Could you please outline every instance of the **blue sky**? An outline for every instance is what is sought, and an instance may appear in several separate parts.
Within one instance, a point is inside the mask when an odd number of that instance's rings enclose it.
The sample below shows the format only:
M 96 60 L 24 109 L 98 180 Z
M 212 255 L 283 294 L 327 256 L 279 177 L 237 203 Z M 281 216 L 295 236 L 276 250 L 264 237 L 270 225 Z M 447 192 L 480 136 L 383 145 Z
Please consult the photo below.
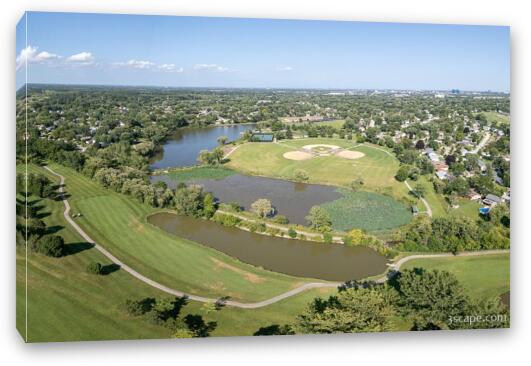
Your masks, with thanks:
M 26 63 L 28 67 L 28 82 L 36 83 L 135 85 L 190 87 L 231 87 L 393 89 L 445 89 L 510 91 L 510 27 L 320 21 L 122 15 L 27 12 L 27 44 L 25 37 L 25 21 L 23 17 L 17 29 L 17 88 L 23 85 Z

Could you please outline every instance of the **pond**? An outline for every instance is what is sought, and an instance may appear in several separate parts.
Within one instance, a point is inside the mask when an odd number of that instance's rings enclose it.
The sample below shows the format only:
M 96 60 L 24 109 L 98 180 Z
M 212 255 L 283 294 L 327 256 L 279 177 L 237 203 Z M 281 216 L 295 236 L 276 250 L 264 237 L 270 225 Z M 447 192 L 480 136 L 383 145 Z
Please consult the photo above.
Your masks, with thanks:
M 387 259 L 370 248 L 362 247 L 351 247 L 338 244 L 328 244 L 261 235 L 230 227 L 226 227 L 214 222 L 190 217 L 179 216 L 171 213 L 158 213 L 148 217 L 148 222 L 174 235 L 211 247 L 251 265 L 259 266 L 272 271 L 300 277 L 314 278 L 333 281 L 344 281 L 363 278 L 380 274 L 386 270 Z
M 180 129 L 164 143 L 161 150 L 153 158 L 151 166 L 152 169 L 161 169 L 175 167 L 191 166 L 196 164 L 198 155 L 201 150 L 206 149 L 210 150 L 214 148 L 218 145 L 217 138 L 220 136 L 227 136 L 230 142 L 239 138 L 241 133 L 247 130 L 251 130 L 255 128 L 256 124 L 241 124 L 234 125 L 207 127 L 198 127 L 184 128 Z
M 202 185 L 206 191 L 212 192 L 214 196 L 222 202 L 236 202 L 243 207 L 248 210 L 253 202 L 260 198 L 266 198 L 270 200 L 277 213 L 286 216 L 291 223 L 307 225 L 305 218 L 312 206 L 336 200 L 342 197 L 335 187 L 313 184 L 298 183 L 276 179 L 234 174 L 222 179 L 202 179 L 189 181 L 186 183 L 193 183 Z M 175 188 L 178 183 L 167 176 L 163 175 L 150 177 L 152 182 L 163 181 L 171 188 Z

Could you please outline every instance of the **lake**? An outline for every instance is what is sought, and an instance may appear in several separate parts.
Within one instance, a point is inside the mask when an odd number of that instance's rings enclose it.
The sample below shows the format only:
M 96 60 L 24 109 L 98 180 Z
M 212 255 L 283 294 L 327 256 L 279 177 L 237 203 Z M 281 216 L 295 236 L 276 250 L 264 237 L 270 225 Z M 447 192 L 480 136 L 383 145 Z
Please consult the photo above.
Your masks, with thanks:
M 249 232 L 233 227 L 226 227 L 211 221 L 176 215 L 171 213 L 158 213 L 148 217 L 148 222 L 174 235 L 211 247 L 251 265 L 259 266 L 272 271 L 300 277 L 314 278 L 333 281 L 344 281 L 363 278 L 380 274 L 386 270 L 387 259 L 368 247 L 351 247 L 339 244 L 328 244 L 268 236 Z
M 204 149 L 212 150 L 218 145 L 217 138 L 220 136 L 227 136 L 230 141 L 238 139 L 241 133 L 247 130 L 251 130 L 255 128 L 256 124 L 240 124 L 238 125 L 217 126 L 209 127 L 199 127 L 181 128 L 175 134 L 168 138 L 162 147 L 161 151 L 155 154 L 151 166 L 152 169 L 161 169 L 175 167 L 191 166 L 197 164 L 197 158 L 200 151 Z
M 234 174 L 225 178 L 217 180 L 212 179 L 194 180 L 186 182 L 202 185 L 206 191 L 212 192 L 214 196 L 222 202 L 236 202 L 248 211 L 252 203 L 259 198 L 266 198 L 270 200 L 277 213 L 286 216 L 291 223 L 307 225 L 305 218 L 312 206 L 332 201 L 342 197 L 335 187 L 315 184 L 298 183 L 276 179 L 238 174 Z M 171 188 L 175 188 L 177 182 L 165 175 L 151 177 L 151 182 L 164 181 Z

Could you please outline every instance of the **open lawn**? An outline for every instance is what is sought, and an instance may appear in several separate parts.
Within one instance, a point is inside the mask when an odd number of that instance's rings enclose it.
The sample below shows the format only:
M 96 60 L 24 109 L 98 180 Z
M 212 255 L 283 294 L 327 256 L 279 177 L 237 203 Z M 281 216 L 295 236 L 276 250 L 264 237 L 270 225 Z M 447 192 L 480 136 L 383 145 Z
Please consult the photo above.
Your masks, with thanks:
M 28 260 L 28 338 L 30 342 L 47 341 L 164 338 L 170 337 L 170 332 L 164 328 L 125 314 L 120 307 L 126 299 L 140 299 L 146 297 L 160 298 L 170 296 L 139 281 L 123 271 L 116 271 L 104 276 L 89 275 L 86 271 L 87 264 L 97 261 L 105 265 L 110 263 L 103 255 L 83 242 L 76 232 L 72 230 L 63 217 L 63 203 L 46 199 L 38 202 L 46 216 L 43 220 L 60 235 L 65 238 L 69 255 L 59 258 L 50 258 L 37 254 L 29 254 Z M 261 309 L 248 310 L 226 307 L 219 311 L 207 312 L 202 303 L 191 302 L 182 309 L 183 316 L 189 313 L 202 315 L 206 321 L 216 321 L 218 325 L 212 334 L 223 336 L 250 335 L 262 326 L 287 322 L 302 311 L 308 302 L 316 296 L 327 296 L 336 290 L 328 288 L 311 290 Z M 230 281 L 234 273 L 214 265 L 208 258 L 222 259 L 236 268 L 246 270 L 252 267 L 238 263 L 226 256 L 215 253 L 211 258 L 213 251 L 190 242 L 189 246 L 198 248 L 197 256 L 207 258 L 207 268 L 200 268 L 200 261 L 195 258 L 187 258 L 195 268 L 181 270 L 181 278 L 168 284 L 177 288 L 180 284 L 187 283 L 199 273 L 202 283 L 190 284 L 208 292 L 215 293 L 208 286 L 223 280 Z M 97 193 L 103 196 L 120 196 L 93 186 L 91 182 L 69 170 L 56 165 L 52 167 L 67 177 L 66 186 L 71 196 L 68 200 L 81 202 Z M 252 284 L 255 289 L 256 299 L 271 297 L 261 291 L 278 294 L 291 284 L 300 283 L 299 279 L 255 269 L 255 273 L 265 280 L 259 286 Z M 17 253 L 17 327 L 25 336 L 25 250 L 18 248 Z M 29 171 L 46 175 L 53 181 L 58 179 L 42 168 L 29 165 Z M 78 200 L 74 197 L 83 187 L 93 192 L 85 191 Z M 115 240 L 120 241 L 123 231 L 113 231 Z M 68 181 L 79 179 L 77 185 L 85 185 L 76 189 Z M 237 286 L 228 283 L 226 287 L 231 289 L 241 285 L 241 280 L 236 279 Z M 163 244 L 171 246 L 175 244 L 166 240 Z M 170 261 L 179 267 L 179 260 Z M 146 226 L 147 232 L 155 229 Z M 237 277 L 243 276 L 246 272 L 240 272 Z M 181 242 L 173 236 L 173 242 Z M 143 239 L 144 245 L 149 242 Z M 150 244 L 156 247 L 156 242 Z M 187 243 L 181 243 L 180 248 Z M 278 285 L 278 290 L 272 288 Z
M 413 189 L 419 183 L 424 187 L 426 192 L 424 197 L 432 209 L 433 217 L 461 216 L 465 216 L 474 219 L 478 218 L 478 214 L 481 204 L 475 201 L 471 201 L 466 198 L 459 198 L 457 202 L 458 208 L 456 209 L 451 208 L 444 196 L 435 192 L 433 186 L 432 182 L 429 181 L 427 177 L 422 176 L 416 181 L 407 180 Z M 422 204 L 419 200 L 419 206 L 422 210 Z
M 305 170 L 309 176 L 309 183 L 316 183 L 348 187 L 353 180 L 361 177 L 364 181 L 364 189 L 376 192 L 386 193 L 398 197 L 404 197 L 407 193 L 407 189 L 403 184 L 396 181 L 394 177 L 399 165 L 395 157 L 380 149 L 383 148 L 360 145 L 348 140 L 331 138 L 314 138 L 310 139 L 301 139 L 287 140 L 277 143 L 248 143 L 241 146 L 230 157 L 228 167 L 242 172 L 246 174 L 273 177 L 283 179 L 293 180 L 295 169 Z M 284 159 L 283 154 L 290 151 L 295 151 L 308 144 L 323 144 L 336 145 L 346 149 L 363 153 L 364 157 L 354 160 L 347 159 L 336 156 L 321 156 L 302 161 Z
M 416 267 L 420 267 L 428 269 L 446 270 L 454 274 L 465 287 L 471 297 L 479 299 L 497 296 L 509 291 L 510 279 L 509 254 L 494 254 L 492 255 L 461 257 L 435 258 L 415 259 L 404 264 L 400 269 L 410 269 Z
M 362 191 L 354 192 L 342 190 L 344 197 L 328 203 L 321 205 L 331 216 L 333 230 L 344 231 L 354 228 L 360 228 L 366 231 L 371 232 L 394 228 L 410 223 L 412 216 L 410 209 L 402 203 L 388 196 Z
M 509 116 L 505 115 L 492 111 L 488 112 L 483 112 L 482 114 L 486 117 L 488 122 L 491 124 L 507 124 L 511 121 L 510 120 Z

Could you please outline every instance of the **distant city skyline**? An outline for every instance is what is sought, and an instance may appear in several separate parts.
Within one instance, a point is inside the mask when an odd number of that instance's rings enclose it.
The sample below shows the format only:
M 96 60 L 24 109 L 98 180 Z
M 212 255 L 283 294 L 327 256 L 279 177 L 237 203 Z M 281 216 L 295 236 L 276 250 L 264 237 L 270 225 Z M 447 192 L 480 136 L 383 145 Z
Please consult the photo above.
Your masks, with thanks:
M 25 72 L 28 65 L 28 83 L 172 87 L 241 88 L 359 90 L 448 90 L 510 92 L 510 28 L 503 26 L 449 25 L 425 24 L 224 18 L 29 12 L 21 20 L 17 27 L 16 53 L 17 89 L 25 83 Z

